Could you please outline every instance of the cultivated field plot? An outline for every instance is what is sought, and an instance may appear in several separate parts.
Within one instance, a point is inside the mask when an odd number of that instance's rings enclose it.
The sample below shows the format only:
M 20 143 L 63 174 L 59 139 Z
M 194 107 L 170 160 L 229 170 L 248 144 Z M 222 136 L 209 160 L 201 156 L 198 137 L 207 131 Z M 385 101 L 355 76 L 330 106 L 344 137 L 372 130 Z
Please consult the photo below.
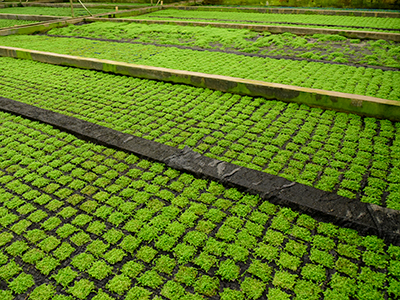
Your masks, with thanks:
M 374 236 L 361 237 L 354 231 L 319 222 L 306 215 L 301 215 L 289 209 L 275 206 L 255 196 L 243 194 L 235 189 L 229 189 L 215 182 L 196 178 L 192 176 L 111 148 L 91 144 L 44 124 L 0 112 L 0 223 L 2 227 L 0 234 L 0 276 L 2 283 L 0 298 L 4 300 L 19 299 L 95 299 L 171 299 L 310 299 L 395 299 L 400 297 L 400 247 L 388 245 Z
M 0 28 L 12 27 L 13 26 L 18 25 L 22 25 L 29 24 L 37 22 L 37 21 L 20 20 L 4 19 L 0 19 Z
M 215 35 L 211 34 L 209 29 L 203 28 L 159 25 L 115 24 L 97 23 L 51 30 L 48 34 L 66 36 L 72 36 L 71 38 L 27 35 L 0 37 L 0 45 L 88 57 L 108 59 L 144 65 L 237 77 L 347 93 L 371 96 L 385 99 L 400 100 L 400 87 L 399 56 L 400 48 L 398 43 L 382 41 L 360 41 L 349 39 L 344 40 L 339 36 L 329 35 L 309 38 L 295 37 L 289 34 L 258 36 L 254 43 L 247 41 L 256 34 L 246 30 L 212 29 Z M 342 45 L 353 45 L 353 41 L 356 46 L 344 46 L 342 51 Z M 320 54 L 320 61 L 315 60 Z M 109 40 L 92 40 L 97 38 Z M 362 47 L 363 51 L 355 51 Z M 352 51 L 345 50 L 352 47 Z M 388 70 L 389 65 L 392 69 Z
M 195 27 L 189 26 L 184 28 L 172 25 L 154 25 L 122 23 L 122 24 L 96 22 L 84 25 L 52 29 L 48 35 L 94 38 L 132 42 L 150 45 L 172 45 L 179 48 L 179 46 L 194 50 L 215 50 L 226 53 L 233 52 L 244 55 L 248 53 L 262 57 L 266 56 L 280 58 L 300 58 L 330 62 L 360 64 L 400 68 L 400 44 L 392 41 L 351 39 L 338 35 L 317 34 L 306 36 L 298 36 L 290 33 L 274 34 L 267 32 L 260 33 L 249 30 L 214 28 Z
M 61 16 L 65 16 L 70 17 L 71 15 L 71 9 L 68 7 L 35 7 L 15 7 L 1 8 L 0 13 L 15 14 L 41 15 Z M 110 9 L 104 8 L 90 8 L 90 12 L 93 14 L 97 14 L 110 12 Z M 87 11 L 82 7 L 80 8 L 74 8 L 74 12 L 75 16 L 83 16 L 88 15 Z
M 338 16 L 299 14 L 282 14 L 235 12 L 201 11 L 193 11 L 173 9 L 167 9 L 140 16 L 129 17 L 129 18 L 140 19 L 165 20 L 197 21 L 204 22 L 233 23 L 255 24 L 262 25 L 292 26 L 339 29 L 370 31 L 379 31 L 400 32 L 400 20 L 395 18 L 375 18 L 344 16 Z
M 172 146 L 182 148 L 186 145 L 207 156 L 283 177 L 328 191 L 333 191 L 343 196 L 400 210 L 400 123 L 314 108 L 307 106 L 236 95 L 182 85 L 177 85 L 103 73 L 95 71 L 81 70 L 9 58 L 0 58 L 2 96 L 75 117 L 120 131 Z

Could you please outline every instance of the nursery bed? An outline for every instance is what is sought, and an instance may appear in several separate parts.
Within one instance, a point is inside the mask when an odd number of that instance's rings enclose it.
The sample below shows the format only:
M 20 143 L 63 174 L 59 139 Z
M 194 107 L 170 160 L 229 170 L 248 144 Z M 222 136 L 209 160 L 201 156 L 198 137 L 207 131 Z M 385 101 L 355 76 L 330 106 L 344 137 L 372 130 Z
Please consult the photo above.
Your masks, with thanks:
M 400 43 L 381 40 L 377 41 L 371 40 L 350 39 L 339 35 L 331 35 L 315 34 L 301 37 L 290 33 L 274 34 L 267 32 L 260 33 L 244 29 L 238 29 L 214 28 L 211 32 L 209 28 L 189 26 L 184 28 L 172 25 L 154 25 L 127 23 L 94 22 L 87 24 L 77 24 L 73 26 L 52 29 L 47 34 L 53 36 L 63 36 L 97 38 L 116 41 L 133 42 L 138 42 L 146 44 L 169 45 L 177 47 L 184 46 L 194 50 L 218 50 L 222 52 L 234 52 L 240 54 L 248 53 L 262 56 L 279 56 L 276 58 L 299 58 L 341 63 L 347 63 L 400 68 Z
M 364 299 L 393 299 L 400 296 L 400 247 L 387 244 L 375 236 L 359 236 L 356 231 L 316 221 L 307 215 L 274 205 L 253 195 L 246 194 L 213 181 L 201 179 L 127 153 L 87 142 L 42 123 L 0 112 L 0 148 L 2 159 L 0 163 L 0 243 L 2 247 L 0 265 L 0 277 L 3 283 L 0 295 L 2 299 L 27 298 L 34 300 L 49 299 L 116 299 L 218 299 L 225 300 L 251 298 L 289 299 L 293 296 L 311 299 L 346 299 L 353 297 Z
M 20 20 L 4 19 L 2 19 L 0 18 L 0 28 L 5 28 L 18 25 L 22 25 L 34 23 L 37 21 Z
M 81 39 L 75 39 L 73 45 L 69 38 L 61 38 L 42 36 L 9 36 L 0 38 L 2 45 L 26 47 L 35 50 L 97 58 L 111 59 L 130 63 L 213 74 L 223 75 L 292 85 L 376 97 L 385 99 L 400 100 L 400 87 L 397 83 L 400 75 L 400 71 L 385 71 L 377 69 L 326 63 L 255 57 L 220 52 L 200 51 L 171 47 L 99 41 L 93 41 Z M 208 62 L 199 64 L 199 61 Z
M 390 9 L 373 9 L 345 8 L 323 7 L 296 7 L 274 6 L 267 7 L 265 6 L 220 6 L 215 5 L 211 6 L 179 6 L 175 9 L 199 11 L 211 11 L 234 12 L 243 12 L 266 13 L 293 14 L 309 14 L 332 15 L 352 16 L 373 17 L 386 17 L 397 18 L 400 14 L 400 10 Z
M 234 12 L 184 11 L 186 10 L 167 9 L 143 15 L 130 17 L 127 18 L 142 19 L 177 20 L 205 21 L 210 22 L 245 23 L 254 22 L 257 24 L 288 26 L 317 27 L 325 27 L 340 29 L 346 29 L 370 31 L 378 30 L 374 28 L 380 28 L 379 30 L 384 31 L 387 29 L 400 31 L 400 20 L 393 18 L 372 18 L 364 17 L 342 16 L 305 15 L 293 14 L 281 14 Z M 375 30 L 369 30 L 373 28 Z
M 396 209 L 400 209 L 399 186 L 399 123 L 356 116 L 275 101 L 241 96 L 184 86 L 111 75 L 93 71 L 86 71 L 6 58 L 1 58 L 1 66 L 4 70 L 2 96 L 21 101 L 93 122 L 111 128 L 179 148 L 187 145 L 200 153 L 254 169 L 277 175 L 325 190 L 332 190 L 343 196 Z M 36 76 L 42 74 L 46 82 Z
M 0 13 L 15 14 L 20 14 L 41 15 L 64 16 L 71 16 L 71 9 L 68 7 L 35 7 L 17 7 L 1 8 Z M 110 12 L 112 9 L 98 8 L 92 8 L 88 10 L 93 14 L 97 14 Z M 80 8 L 74 8 L 74 12 L 75 16 L 83 16 L 88 15 L 87 11 L 82 7 Z

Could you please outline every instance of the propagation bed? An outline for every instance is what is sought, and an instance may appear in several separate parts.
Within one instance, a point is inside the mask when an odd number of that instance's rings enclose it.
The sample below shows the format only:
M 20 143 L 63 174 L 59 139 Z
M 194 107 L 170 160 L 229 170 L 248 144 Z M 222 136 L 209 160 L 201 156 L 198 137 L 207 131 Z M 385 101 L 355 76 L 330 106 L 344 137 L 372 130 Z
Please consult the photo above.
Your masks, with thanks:
M 5 286 L 0 291 L 0 299 L 26 298 L 33 299 L 193 299 L 396 299 L 400 297 L 400 248 L 387 242 L 366 231 L 362 235 L 351 229 L 322 222 L 288 208 L 273 205 L 266 195 L 258 196 L 206 178 L 170 168 L 161 163 L 107 146 L 94 144 L 40 122 L 0 112 L 0 226 L 0 276 Z M 0 96 L 12 99 L 159 143 L 182 149 L 185 145 L 206 156 L 272 174 L 363 202 L 373 203 L 396 210 L 400 210 L 400 123 L 322 109 L 174 84 L 8 58 L 0 58 Z M 295 78 L 296 85 L 313 85 L 312 75 L 336 73 L 319 84 L 326 90 L 350 89 L 349 82 L 353 85 L 351 92 L 400 101 L 398 43 L 381 41 L 360 56 L 346 57 L 340 49 L 333 58 L 331 47 L 356 44 L 339 36 L 297 38 L 292 35 L 266 37 L 246 31 L 237 31 L 226 39 L 215 42 L 227 32 L 222 30 L 213 37 L 204 29 L 184 28 L 187 38 L 179 39 L 179 30 L 166 26 L 124 24 L 120 26 L 94 23 L 53 30 L 49 34 L 92 38 L 74 40 L 75 47 L 71 47 L 71 37 L 35 36 L 9 36 L 0 38 L 0 44 L 91 57 L 122 59 L 128 50 L 138 54 L 132 61 L 136 63 L 210 73 L 281 82 L 296 70 L 301 74 L 308 69 L 308 78 Z M 316 46 L 327 53 L 324 62 L 300 56 Z M 261 50 L 265 53 L 284 51 L 291 59 L 257 57 Z M 299 44 L 298 52 L 282 47 L 282 43 Z M 270 75 L 265 70 L 271 64 L 282 71 Z M 174 61 L 176 55 L 192 55 L 192 59 Z M 353 67 L 342 61 L 335 58 L 352 59 Z M 341 85 L 334 81 L 346 74 Z M 388 215 L 396 216 L 398 212 L 388 209 Z M 253 73 L 255 63 L 260 70 Z M 302 62 L 292 58 L 306 58 Z

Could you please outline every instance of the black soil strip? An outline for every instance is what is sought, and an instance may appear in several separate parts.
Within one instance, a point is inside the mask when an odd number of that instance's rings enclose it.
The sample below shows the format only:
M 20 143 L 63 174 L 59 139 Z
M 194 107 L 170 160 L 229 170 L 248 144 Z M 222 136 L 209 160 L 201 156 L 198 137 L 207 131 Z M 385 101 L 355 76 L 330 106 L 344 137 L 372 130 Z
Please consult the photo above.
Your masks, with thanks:
M 90 40 L 99 41 L 131 44 L 150 45 L 158 47 L 166 47 L 184 49 L 199 51 L 216 52 L 254 57 L 291 60 L 296 61 L 302 61 L 315 62 L 336 65 L 344 65 L 348 66 L 369 68 L 376 69 L 380 69 L 384 71 L 400 71 L 400 68 L 380 66 L 375 66 L 364 64 L 345 63 L 314 59 L 298 57 L 290 56 L 270 55 L 266 55 L 251 53 L 242 52 L 238 51 L 217 49 L 206 49 L 199 47 L 194 47 L 179 45 L 152 43 L 139 42 L 131 40 L 125 40 L 109 39 L 88 37 L 74 36 L 55 35 L 47 34 L 37 34 L 40 35 L 45 35 L 50 37 L 69 38 L 83 39 Z
M 201 18 L 185 17 L 163 16 L 149 16 L 147 17 L 154 18 L 168 18 L 172 19 L 189 20 L 204 20 L 215 21 L 232 22 L 236 23 L 239 22 L 258 23 L 265 24 L 263 23 L 280 24 L 297 25 L 312 26 L 335 27 L 353 28 L 364 29 L 382 30 L 389 31 L 399 31 L 400 29 L 392 28 L 382 28 L 372 27 L 362 26 L 338 25 L 320 24 L 308 23 L 286 22 L 278 22 L 266 21 L 244 20 L 235 20 L 227 19 L 205 18 Z
M 114 130 L 72 117 L 64 115 L 9 99 L 0 97 L 0 109 L 5 112 L 22 116 L 37 121 L 44 122 L 64 131 L 71 133 L 82 139 L 135 154 L 141 157 L 161 162 L 172 168 L 182 171 L 191 173 L 200 178 L 205 178 L 218 181 L 228 186 L 235 187 L 241 191 L 260 195 L 262 199 L 272 203 L 288 207 L 310 215 L 319 221 L 330 222 L 340 226 L 356 229 L 363 235 L 372 234 L 384 239 L 389 243 L 400 245 L 400 211 L 390 209 L 371 204 L 363 203 L 357 200 L 345 198 L 331 192 L 327 192 L 308 186 L 290 181 L 283 178 L 203 156 L 187 147 L 182 150 Z

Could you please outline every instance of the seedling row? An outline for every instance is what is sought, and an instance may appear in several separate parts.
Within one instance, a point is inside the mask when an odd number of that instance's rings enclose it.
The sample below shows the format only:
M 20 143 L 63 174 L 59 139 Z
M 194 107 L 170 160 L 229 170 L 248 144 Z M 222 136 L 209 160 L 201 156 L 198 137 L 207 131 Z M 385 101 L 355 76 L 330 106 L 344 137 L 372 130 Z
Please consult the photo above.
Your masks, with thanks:
M 263 298 L 274 299 L 347 299 L 355 297 L 359 299 L 393 299 L 400 296 L 400 247 L 386 244 L 375 236 L 360 236 L 356 231 L 316 221 L 309 216 L 276 206 L 253 195 L 244 194 L 233 188 L 227 188 L 216 182 L 205 180 L 123 152 L 86 142 L 50 126 L 5 113 L 0 113 L 0 247 L 0 277 L 6 285 L 0 290 L 0 299 L 28 298 L 33 300 L 54 299 L 164 299 L 259 299 Z
M 400 68 L 400 44 L 381 40 L 377 41 L 373 40 L 362 41 L 358 39 L 351 39 L 338 35 L 327 35 L 317 34 L 302 37 L 290 33 L 274 34 L 267 32 L 260 33 L 244 29 L 235 30 L 223 28 L 215 28 L 211 29 L 204 27 L 185 27 L 183 31 L 181 26 L 167 25 L 152 25 L 128 23 L 119 23 L 95 22 L 84 25 L 52 29 L 48 34 L 52 35 L 97 38 L 142 43 L 146 44 L 169 45 L 190 47 L 194 50 L 218 50 L 222 52 L 236 51 L 243 54 L 248 53 L 264 56 L 275 56 L 287 58 L 299 58 L 321 60 L 331 62 L 361 64 L 378 66 L 395 67 Z
M 170 9 L 166 10 L 161 10 L 147 14 L 128 18 L 140 19 L 176 20 L 229 23 L 252 23 L 262 25 L 291 26 L 295 26 L 317 28 L 345 29 L 350 30 L 375 31 L 381 31 L 400 32 L 400 23 L 399 19 L 393 18 L 379 18 L 344 16 L 310 15 L 304 14 L 282 14 L 260 13 L 232 12 L 204 11 L 196 11 Z
M 333 191 L 343 196 L 400 210 L 400 123 L 325 110 L 306 106 L 237 95 L 204 89 L 114 75 L 93 71 L 70 68 L 8 58 L 1 58 L 2 96 L 68 115 L 171 146 L 182 148 L 186 145 L 204 155 L 283 177 L 327 191 Z
M 2 28 L 11 27 L 17 25 L 22 25 L 34 23 L 36 21 L 20 20 L 4 19 L 0 19 L 0 29 Z
M 29 7 L 9 7 L 0 9 L 0 13 L 15 14 L 41 15 L 62 16 L 71 17 L 71 9 L 68 7 L 37 7 L 31 6 Z M 110 9 L 104 8 L 89 8 L 89 11 L 93 14 L 97 14 L 110 12 Z M 74 16 L 87 16 L 88 14 L 86 10 L 82 7 L 78 8 L 74 8 Z
M 206 51 L 199 51 L 167 46 L 159 46 L 75 39 L 72 44 L 71 39 L 42 36 L 31 36 L 9 36 L 1 38 L 1 44 L 5 46 L 18 47 L 64 54 L 107 59 L 145 65 L 213 74 L 223 75 L 305 87 L 363 95 L 393 100 L 400 100 L 400 88 L 398 84 L 400 77 L 400 71 L 385 71 L 378 69 L 349 66 L 341 64 L 330 64 L 318 62 L 300 61 L 259 57 L 254 57 L 229 53 Z

